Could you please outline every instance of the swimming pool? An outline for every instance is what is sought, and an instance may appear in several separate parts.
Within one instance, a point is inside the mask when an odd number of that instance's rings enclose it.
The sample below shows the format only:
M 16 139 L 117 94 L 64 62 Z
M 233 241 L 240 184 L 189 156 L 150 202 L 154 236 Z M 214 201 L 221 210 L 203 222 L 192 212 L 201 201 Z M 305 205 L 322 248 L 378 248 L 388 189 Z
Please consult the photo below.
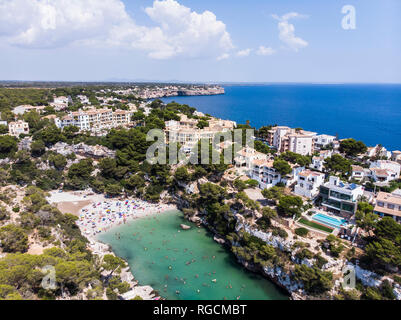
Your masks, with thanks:
M 346 224 L 346 220 L 344 219 L 339 219 L 332 217 L 326 215 L 321 213 L 319 213 L 315 215 L 311 218 L 315 221 L 323 224 L 333 228 L 340 228 L 341 226 Z

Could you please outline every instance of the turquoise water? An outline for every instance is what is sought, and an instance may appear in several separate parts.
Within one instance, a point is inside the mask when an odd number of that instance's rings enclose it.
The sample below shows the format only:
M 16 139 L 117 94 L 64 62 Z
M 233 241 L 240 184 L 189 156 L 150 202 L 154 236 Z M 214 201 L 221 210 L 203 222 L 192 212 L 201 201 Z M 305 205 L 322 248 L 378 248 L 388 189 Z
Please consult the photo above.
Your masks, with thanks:
M 270 281 L 258 275 L 244 269 L 226 249 L 214 241 L 211 235 L 203 228 L 198 228 L 184 219 L 182 213 L 173 211 L 133 221 L 128 225 L 115 228 L 108 232 L 99 235 L 99 240 L 112 246 L 113 251 L 128 262 L 135 277 L 141 285 L 151 285 L 161 296 L 171 300 L 238 300 L 268 300 L 289 299 L 286 295 Z M 192 229 L 184 231 L 180 228 L 181 223 L 191 225 Z
M 346 220 L 342 219 L 340 220 L 320 213 L 313 216 L 313 220 L 325 224 L 330 227 L 339 228 L 344 224 L 346 223 Z
M 174 101 L 192 106 L 203 112 L 222 118 L 244 123 L 249 119 L 251 125 L 258 128 L 264 125 L 275 124 L 299 127 L 316 132 L 334 135 L 338 134 L 340 138 L 354 138 L 362 141 L 366 144 L 373 146 L 380 143 L 390 150 L 401 150 L 401 85 L 328 85 L 298 84 L 288 85 L 275 84 L 271 85 L 242 85 L 225 86 L 226 95 L 209 96 L 171 97 L 162 100 L 167 102 Z

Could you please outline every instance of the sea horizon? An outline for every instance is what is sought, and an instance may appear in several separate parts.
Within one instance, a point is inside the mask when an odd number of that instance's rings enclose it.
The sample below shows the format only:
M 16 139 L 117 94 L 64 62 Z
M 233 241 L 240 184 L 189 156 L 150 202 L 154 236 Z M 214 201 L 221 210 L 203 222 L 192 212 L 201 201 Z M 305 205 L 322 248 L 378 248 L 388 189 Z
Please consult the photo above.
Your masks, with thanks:
M 338 135 L 340 139 L 351 138 L 362 141 L 369 146 L 382 145 L 390 150 L 401 149 L 401 85 L 387 85 L 339 84 L 335 85 L 319 84 L 278 84 L 274 85 L 223 85 L 227 92 L 223 95 L 209 96 L 190 96 L 161 98 L 166 103 L 174 101 L 192 106 L 203 112 L 217 117 L 236 121 L 243 124 L 246 120 L 250 120 L 250 125 L 256 128 L 267 125 L 282 125 L 298 127 L 321 134 Z M 380 110 L 381 117 L 376 116 Z M 337 115 L 342 115 L 341 119 Z

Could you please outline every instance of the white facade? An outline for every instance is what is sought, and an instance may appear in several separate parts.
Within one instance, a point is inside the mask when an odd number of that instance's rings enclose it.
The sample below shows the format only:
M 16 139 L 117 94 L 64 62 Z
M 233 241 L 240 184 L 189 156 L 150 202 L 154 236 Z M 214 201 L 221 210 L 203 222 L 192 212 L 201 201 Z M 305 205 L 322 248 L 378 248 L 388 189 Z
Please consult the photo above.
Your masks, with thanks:
M 261 161 L 263 162 L 268 161 L 268 155 L 258 152 L 254 149 L 249 147 L 245 147 L 239 152 L 238 152 L 234 159 L 235 166 L 238 168 L 244 168 L 246 172 L 245 173 L 249 175 L 250 174 L 253 167 L 253 165 L 256 160 Z
M 392 151 L 391 158 L 392 161 L 401 161 L 401 151 L 395 150 L 396 151 Z
M 45 108 L 45 106 L 39 106 L 25 105 L 21 105 L 16 107 L 12 110 L 12 112 L 13 114 L 18 115 L 22 115 L 27 112 L 29 112 L 33 110 L 39 113 L 41 113 Z
M 359 197 L 363 196 L 363 187 L 357 184 L 344 182 L 339 178 L 335 176 L 330 176 L 329 181 L 323 184 L 320 188 L 320 195 L 322 198 L 322 205 L 326 210 L 335 212 L 348 217 L 352 216 L 356 212 L 357 208 L 357 202 Z
M 289 140 L 289 147 L 288 151 L 303 155 L 312 155 L 314 148 L 313 137 L 312 135 L 302 134 L 294 134 L 288 136 Z
M 275 186 L 280 183 L 282 183 L 286 186 L 289 186 L 295 182 L 297 175 L 305 168 L 298 166 L 293 166 L 292 171 L 289 175 L 283 176 L 273 167 L 275 161 L 271 160 L 254 160 L 251 165 L 251 169 L 248 174 L 250 178 L 255 180 L 259 182 L 259 187 L 262 189 L 267 189 Z
M 322 172 L 324 171 L 324 167 L 325 159 L 332 156 L 333 152 L 330 150 L 322 150 L 321 152 L 320 150 L 319 156 L 316 156 L 312 157 L 312 162 L 309 167 L 310 167 L 310 169 L 316 170 Z
M 311 199 L 315 198 L 319 192 L 319 187 L 324 184 L 325 176 L 324 174 L 313 171 L 308 170 L 304 170 L 297 175 L 297 183 L 294 190 L 294 193 L 299 196 L 305 197 Z
M 394 161 L 384 160 L 377 160 L 379 161 L 372 162 L 370 166 L 371 174 L 372 179 L 377 182 L 388 182 L 399 179 L 400 178 L 401 166 L 400 164 Z
M 383 157 L 390 158 L 391 156 L 391 152 L 387 151 L 388 150 L 384 147 L 379 145 L 374 146 L 376 147 L 368 147 L 367 150 L 366 155 L 369 157 L 374 157 L 378 156 L 379 157 Z
M 16 121 L 18 122 L 11 122 L 9 125 L 9 135 L 19 137 L 21 133 L 22 134 L 29 134 L 29 125 L 28 123 L 21 120 Z
M 133 111 L 117 110 L 114 112 L 110 109 L 91 109 L 93 110 L 73 112 L 66 116 L 61 119 L 56 119 L 55 122 L 58 127 L 61 128 L 71 125 L 78 127 L 82 131 L 96 131 L 113 128 L 121 126 L 128 126 L 132 123 L 131 119 Z
M 202 129 L 197 128 L 198 120 L 189 118 L 185 115 L 181 115 L 180 121 L 173 120 L 165 122 L 166 129 L 165 130 L 165 139 L 166 143 L 173 143 L 177 142 L 181 144 L 186 152 L 190 152 L 192 149 L 200 140 L 205 139 L 212 141 L 216 134 L 233 130 L 236 125 L 236 123 L 232 121 L 212 118 L 209 122 L 208 120 L 209 126 Z
M 278 126 L 269 130 L 267 138 L 269 144 L 275 148 L 280 152 L 284 152 L 289 151 L 303 155 L 309 155 L 313 154 L 314 148 L 314 140 L 313 140 L 317 133 L 302 130 L 298 130 L 294 129 L 284 126 Z
M 77 97 L 80 101 L 82 104 L 91 104 L 88 97 L 84 95 L 78 95 Z
M 326 147 L 332 143 L 333 143 L 336 138 L 335 136 L 327 135 L 323 134 L 321 135 L 317 135 L 314 139 L 315 146 L 318 148 Z
M 68 98 L 64 96 L 59 96 L 61 97 L 54 97 L 54 101 L 52 101 L 56 104 L 64 104 L 68 105 L 69 101 L 69 99 Z
M 370 175 L 366 173 L 366 169 L 363 168 L 363 167 L 355 165 L 352 165 L 352 170 L 351 179 L 358 180 L 358 181 L 362 180 L 367 176 L 369 176 Z M 369 171 L 368 169 L 367 171 Z

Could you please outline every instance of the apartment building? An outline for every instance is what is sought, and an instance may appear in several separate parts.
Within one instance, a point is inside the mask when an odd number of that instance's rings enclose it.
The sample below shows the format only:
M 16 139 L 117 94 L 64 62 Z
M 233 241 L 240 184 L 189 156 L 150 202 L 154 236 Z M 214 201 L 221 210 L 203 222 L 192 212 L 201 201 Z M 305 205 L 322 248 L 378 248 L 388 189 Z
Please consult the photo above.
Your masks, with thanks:
M 329 177 L 329 181 L 320 186 L 320 191 L 319 195 L 322 200 L 322 205 L 326 210 L 343 216 L 349 218 L 356 212 L 357 208 L 357 204 L 358 198 L 363 195 L 363 189 L 361 185 L 354 184 L 341 181 L 340 178 L 333 176 Z
M 297 184 L 295 185 L 294 192 L 296 195 L 308 198 L 313 199 L 319 194 L 319 190 L 320 186 L 324 184 L 325 179 L 325 175 L 319 172 L 308 170 L 304 170 L 297 174 Z
M 382 217 L 389 216 L 393 218 L 396 222 L 401 222 L 401 195 L 382 192 L 379 192 L 376 198 L 374 212 Z
M 21 120 L 19 120 L 15 122 L 10 122 L 8 126 L 9 130 L 9 135 L 17 137 L 21 136 L 19 135 L 21 134 L 29 134 L 29 125 L 28 123 Z
M 198 120 L 189 118 L 185 115 L 181 115 L 181 117 L 179 121 L 172 120 L 165 123 L 166 126 L 165 131 L 165 137 L 166 143 L 172 143 L 177 142 L 182 145 L 186 152 L 190 152 L 197 142 L 203 139 L 207 139 L 212 141 L 214 137 L 217 133 L 231 131 L 236 127 L 236 123 L 232 121 L 212 118 L 209 122 L 209 126 L 202 129 L 197 127 Z
M 77 126 L 80 130 L 85 131 L 101 131 L 101 130 L 114 128 L 120 126 L 130 126 L 132 123 L 131 119 L 133 111 L 117 110 L 114 112 L 110 109 L 89 109 L 91 110 L 84 111 L 72 112 L 66 116 L 65 116 L 59 121 L 55 120 L 56 125 L 61 128 L 71 125 Z
M 290 128 L 285 126 L 278 126 L 273 128 L 268 132 L 267 137 L 268 144 L 274 147 L 280 152 L 290 151 L 296 153 L 303 155 L 311 155 L 314 151 L 314 138 L 318 133 L 300 130 Z

